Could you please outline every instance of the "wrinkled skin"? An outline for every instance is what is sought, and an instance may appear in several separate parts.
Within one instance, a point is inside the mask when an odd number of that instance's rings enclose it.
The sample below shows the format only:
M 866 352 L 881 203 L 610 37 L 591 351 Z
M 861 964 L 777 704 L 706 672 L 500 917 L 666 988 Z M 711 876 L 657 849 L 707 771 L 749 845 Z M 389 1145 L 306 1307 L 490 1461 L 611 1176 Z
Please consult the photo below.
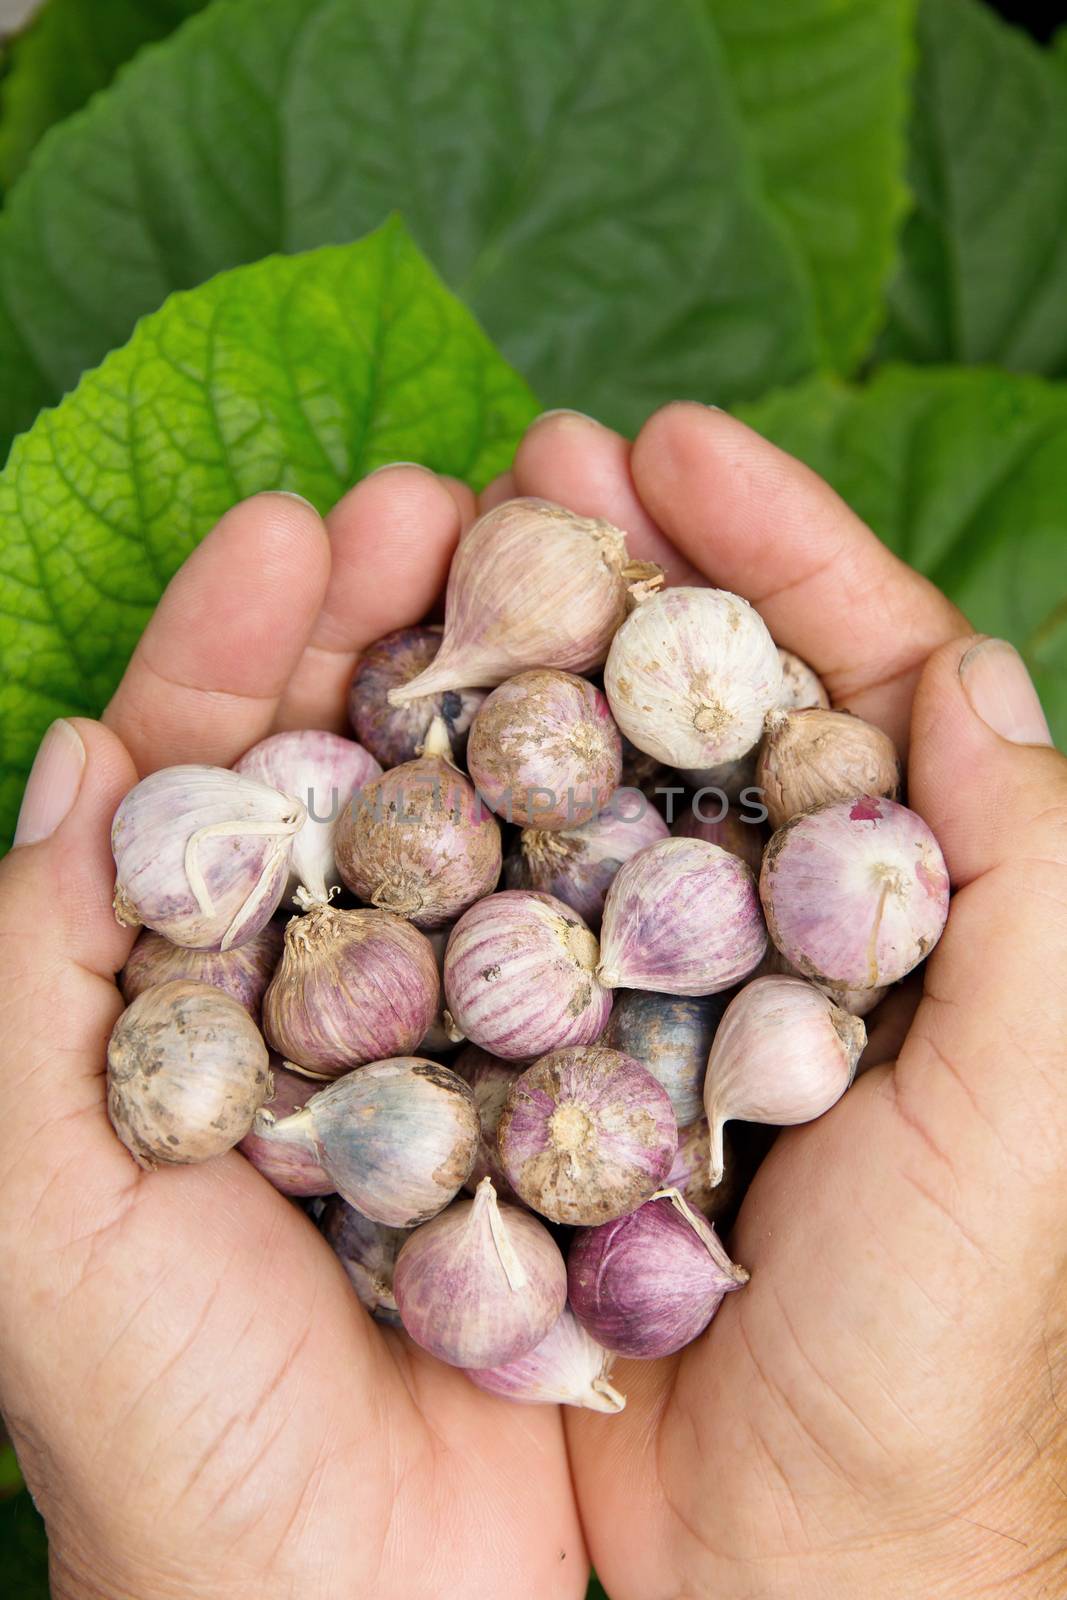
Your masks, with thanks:
M 675 582 L 705 576 L 754 600 L 778 640 L 817 668 L 835 701 L 885 728 L 908 759 L 910 799 L 942 840 L 956 892 L 946 933 L 919 984 L 908 984 L 872 1024 L 873 1067 L 825 1118 L 779 1137 L 744 1203 L 730 1246 L 752 1275 L 697 1344 L 672 1361 L 616 1369 L 631 1403 L 620 1418 L 567 1413 L 566 1442 L 558 1414 L 496 1401 L 370 1322 L 310 1223 L 234 1153 L 202 1168 L 139 1174 L 108 1128 L 103 1105 L 104 1040 L 121 1006 L 113 981 L 131 942 L 111 917 L 107 821 L 136 774 L 185 758 L 227 763 L 275 727 L 340 726 L 353 657 L 367 641 L 423 615 L 441 586 L 451 546 L 474 507 L 465 489 L 414 468 L 393 468 L 361 483 L 322 524 L 299 503 L 263 496 L 232 511 L 174 579 L 104 720 L 77 724 L 88 758 L 74 806 L 50 838 L 18 847 L 0 868 L 0 925 L 6 974 L 0 1133 L 0 1393 L 28 1479 L 48 1522 L 58 1597 L 150 1596 L 580 1598 L 589 1551 L 613 1600 L 887 1600 L 1050 1599 L 1066 1592 L 1067 1280 L 1067 764 L 1025 723 L 1004 739 L 973 713 L 959 673 L 971 629 L 944 599 L 890 556 L 815 477 L 725 415 L 685 403 L 654 415 L 634 444 L 568 413 L 536 423 L 486 504 L 515 493 L 543 495 L 628 527 L 635 555 L 665 561 Z

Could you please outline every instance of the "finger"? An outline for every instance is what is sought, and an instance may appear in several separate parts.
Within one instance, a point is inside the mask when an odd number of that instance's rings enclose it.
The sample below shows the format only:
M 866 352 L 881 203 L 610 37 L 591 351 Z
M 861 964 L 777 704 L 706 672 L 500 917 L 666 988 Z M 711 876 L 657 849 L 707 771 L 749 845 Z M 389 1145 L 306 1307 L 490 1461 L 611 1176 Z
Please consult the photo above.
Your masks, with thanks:
M 939 591 L 890 552 L 821 478 L 733 417 L 694 403 L 676 403 L 655 414 L 638 434 L 631 458 L 633 481 L 644 507 L 661 529 L 715 584 L 743 595 L 758 607 L 777 642 L 806 659 L 822 677 L 833 701 L 882 726 L 904 747 L 912 695 L 924 660 L 942 642 L 970 631 L 964 618 Z
M 461 530 L 461 506 L 454 491 L 429 469 L 404 463 L 378 469 L 355 486 L 326 517 L 332 559 L 329 587 L 310 638 L 277 709 L 276 728 L 318 727 L 347 732 L 346 694 L 358 656 L 370 643 L 395 629 L 417 623 L 427 614 L 445 583 L 451 557 Z
M 312 507 L 298 497 L 273 493 L 253 497 L 230 510 L 182 565 L 165 592 L 102 719 L 127 746 L 141 776 L 165 765 L 192 761 L 229 766 L 245 749 L 270 731 L 281 694 L 303 650 L 323 602 L 329 575 L 329 549 L 322 521 Z
M 547 412 L 530 426 L 517 451 L 514 466 L 515 493 L 533 495 L 556 502 L 580 514 L 605 518 L 627 532 L 630 555 L 662 565 L 669 583 L 703 583 L 707 579 L 665 538 L 637 494 L 630 472 L 631 444 L 621 435 L 580 413 L 569 411 Z
M 465 531 L 475 519 L 478 514 L 477 496 L 471 487 L 460 479 L 444 474 L 438 474 L 438 480 L 452 497 L 459 513 L 461 531 Z
M 513 473 L 509 471 L 499 475 L 490 482 L 478 497 L 478 514 L 483 515 L 489 510 L 510 499 L 515 498 L 518 494 Z

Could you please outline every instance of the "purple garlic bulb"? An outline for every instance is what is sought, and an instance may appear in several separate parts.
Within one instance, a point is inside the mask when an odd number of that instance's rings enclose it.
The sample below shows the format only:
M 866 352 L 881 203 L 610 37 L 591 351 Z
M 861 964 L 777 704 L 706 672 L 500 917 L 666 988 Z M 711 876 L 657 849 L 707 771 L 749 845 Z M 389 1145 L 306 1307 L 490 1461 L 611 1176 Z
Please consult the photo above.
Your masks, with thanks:
M 321 1232 L 341 1262 L 362 1304 L 379 1321 L 399 1326 L 400 1320 L 393 1291 L 393 1277 L 398 1251 L 410 1236 L 409 1230 L 390 1227 L 371 1221 L 338 1195 L 327 1201 L 320 1222 Z
M 786 823 L 772 838 L 766 849 L 759 888 L 771 936 L 778 949 L 798 970 L 818 984 L 868 989 L 897 982 L 923 960 L 940 938 L 948 915 L 949 879 L 942 852 L 930 828 L 917 814 L 889 799 L 868 796 L 836 802 Z
M 744 813 L 733 808 L 727 808 L 719 820 L 705 821 L 704 816 L 715 815 L 715 806 L 702 807 L 703 815 L 699 815 L 692 806 L 687 806 L 670 830 L 675 837 L 697 839 L 716 845 L 745 862 L 755 876 L 759 874 L 766 837 L 765 829 L 760 822 L 748 819 Z
M 482 797 L 493 810 L 511 822 L 544 830 L 571 828 L 590 821 L 609 802 L 621 779 L 622 741 L 603 694 L 584 678 L 556 670 L 540 669 L 523 673 L 494 688 L 477 714 L 471 730 L 467 755 L 468 770 Z
M 725 996 L 688 997 L 636 990 L 618 991 L 612 1013 L 598 1043 L 632 1057 L 663 1086 L 669 1096 L 679 1127 L 688 1125 L 703 1114 L 703 1087 L 709 1049 L 727 1002 Z
M 403 1326 L 414 1341 L 444 1362 L 464 1368 L 495 1367 L 518 1359 L 541 1342 L 561 1314 L 566 1300 L 567 1274 L 564 1260 L 547 1229 L 525 1210 L 499 1204 L 490 1179 L 485 1178 L 472 1199 L 458 1202 L 431 1222 L 417 1229 L 401 1249 L 394 1274 L 394 1291 Z
M 592 1226 L 632 1211 L 660 1188 L 670 1169 L 677 1148 L 677 1126 L 668 1093 L 639 1063 L 615 1050 L 591 1045 L 561 1049 L 546 1055 L 518 1076 L 510 1091 L 497 1129 L 498 1152 L 510 1185 L 521 1200 L 549 1219 L 560 1224 Z
M 596 975 L 606 989 L 624 987 L 687 995 L 706 995 L 731 987 L 749 974 L 759 964 L 766 946 L 766 932 L 752 871 L 735 856 L 702 840 L 669 838 L 640 851 L 621 867 L 606 897 L 601 936 L 601 962 Z
M 666 1190 L 627 1216 L 575 1234 L 568 1260 L 568 1289 L 571 1308 L 586 1330 L 607 1349 L 632 1358 L 653 1359 L 669 1355 L 685 1347 L 707 1327 L 726 1294 L 746 1284 L 749 1274 L 731 1261 L 713 1229 L 675 1190 Z
M 599 925 L 608 888 L 622 863 L 647 845 L 668 837 L 668 828 L 659 813 L 638 792 L 618 790 L 611 803 L 594 818 L 583 825 L 552 830 L 528 828 L 521 834 L 518 846 L 504 862 L 504 883 L 508 889 L 523 889 L 550 894 L 570 906 L 592 925 Z
M 426 930 L 451 923 L 466 907 L 496 888 L 501 868 L 500 827 L 482 803 L 469 780 L 452 765 L 444 722 L 435 718 L 420 758 L 390 771 L 364 787 L 356 803 L 341 818 L 334 842 L 339 870 L 347 887 L 361 899 L 404 918 Z
M 331 1186 L 367 1218 L 394 1228 L 411 1228 L 437 1214 L 458 1192 L 472 1168 L 480 1131 L 471 1090 L 453 1071 L 429 1060 L 407 1057 L 376 1061 L 344 1076 L 309 1098 L 303 1108 L 279 1120 L 266 1108 L 255 1117 L 254 1133 L 278 1146 L 285 1141 L 312 1154 L 331 1180 Z
M 119 977 L 121 990 L 128 1004 L 147 989 L 180 978 L 221 989 L 242 1005 L 255 1022 L 259 1023 L 263 996 L 278 963 L 283 945 L 283 926 L 273 919 L 247 942 L 225 952 L 194 950 L 173 944 L 161 935 L 146 928 L 141 932 Z
M 292 1064 L 314 1076 L 334 1077 L 364 1063 L 410 1052 L 417 1047 L 439 1010 L 439 980 L 435 955 L 425 936 L 402 919 L 382 911 L 341 911 L 322 905 L 291 921 L 286 929 L 283 957 L 263 1002 L 264 1031 L 271 1045 Z
M 333 1180 L 320 1164 L 313 1149 L 286 1139 L 274 1139 L 271 1135 L 274 1126 L 303 1107 L 316 1091 L 313 1082 L 279 1064 L 276 1058 L 272 1063 L 273 1093 L 265 1103 L 274 1122 L 261 1133 L 249 1131 L 237 1147 L 250 1163 L 280 1192 L 291 1197 L 311 1197 L 331 1195 L 334 1189 Z
M 304 805 L 263 784 L 221 768 L 187 765 L 161 769 L 138 783 L 121 802 L 114 817 L 111 842 L 117 870 L 114 905 L 118 920 L 126 926 L 146 925 L 175 943 L 193 948 L 226 951 L 253 938 L 270 919 L 285 892 L 294 837 L 305 824 Z
M 559 1318 L 542 1341 L 526 1354 L 504 1365 L 480 1369 L 467 1369 L 467 1375 L 479 1388 L 515 1402 L 538 1404 L 563 1404 L 614 1415 L 625 1407 L 625 1397 L 609 1382 L 614 1356 L 597 1343 L 582 1327 L 569 1308 L 565 1307 Z
M 434 717 L 443 719 L 453 753 L 462 755 L 470 725 L 485 696 L 485 690 L 468 688 L 450 689 L 428 694 L 395 707 L 389 703 L 390 692 L 411 682 L 431 664 L 440 649 L 442 634 L 441 626 L 418 626 L 396 630 L 373 643 L 360 658 L 349 692 L 348 713 L 358 739 L 387 770 L 417 758 Z
M 302 910 L 315 903 L 327 903 L 340 884 L 334 854 L 334 834 L 340 817 L 362 786 L 381 775 L 381 765 L 360 744 L 325 730 L 285 731 L 269 736 L 249 749 L 234 766 L 233 771 L 268 785 L 300 802 L 306 808 L 307 820 L 294 838 L 286 902 Z
M 467 1039 L 505 1060 L 529 1060 L 564 1045 L 592 1043 L 602 1031 L 611 1008 L 611 996 L 595 977 L 599 956 L 598 941 L 577 913 L 550 895 L 507 890 L 477 902 L 458 920 L 445 954 L 445 990 L 450 1018 Z
M 505 1062 L 476 1046 L 469 1045 L 459 1054 L 453 1069 L 470 1085 L 478 1114 L 481 1132 L 474 1164 L 464 1187 L 473 1194 L 484 1177 L 491 1178 L 499 1200 L 511 1202 L 516 1199 L 504 1172 L 500 1157 L 497 1140 L 498 1125 L 510 1091 L 522 1069 L 513 1062 Z

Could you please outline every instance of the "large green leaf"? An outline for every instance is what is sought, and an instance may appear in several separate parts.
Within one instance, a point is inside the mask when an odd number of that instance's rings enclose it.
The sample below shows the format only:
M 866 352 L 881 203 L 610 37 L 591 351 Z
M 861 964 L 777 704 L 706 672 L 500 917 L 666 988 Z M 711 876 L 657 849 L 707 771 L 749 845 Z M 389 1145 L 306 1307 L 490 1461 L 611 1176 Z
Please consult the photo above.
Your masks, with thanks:
M 11 194 L 0 228 L 0 436 L 27 426 L 41 403 L 62 393 L 171 291 L 263 253 L 346 241 L 398 209 L 441 272 L 549 403 L 576 405 L 628 426 L 677 392 L 721 400 L 754 395 L 810 370 L 818 355 L 814 299 L 801 256 L 782 218 L 765 202 L 713 26 L 701 0 L 389 0 L 232 0 L 214 5 L 129 66 L 111 88 L 51 135 Z
M 979 0 L 923 0 L 920 11 L 919 60 L 911 135 L 910 176 L 916 207 L 903 232 L 901 270 L 891 289 L 892 318 L 883 346 L 885 356 L 918 361 L 990 362 L 1056 377 L 1067 372 L 1067 101 L 1063 68 L 1054 55 L 1007 25 Z
M 95 716 L 105 703 L 167 579 L 222 512 L 237 499 L 266 488 L 291 488 L 327 508 L 362 474 L 390 459 L 416 460 L 479 485 L 504 468 L 536 406 L 530 391 L 494 351 L 465 308 L 441 285 L 398 223 L 392 221 L 363 242 L 235 270 L 170 301 L 54 411 L 47 412 L 16 443 L 0 483 L 0 833 L 9 829 L 38 738 L 51 718 L 74 711 Z
M 761 166 L 769 198 L 780 208 L 809 266 L 828 360 L 839 371 L 850 372 L 867 350 L 884 317 L 884 289 L 894 257 L 897 226 L 905 208 L 906 192 L 902 177 L 914 0 L 707 0 L 723 42 L 742 113 Z
M 0 88 L 0 187 L 10 187 L 23 170 L 33 148 L 47 129 L 83 106 L 93 93 L 110 82 L 116 71 L 144 45 L 167 35 L 189 15 L 201 9 L 208 0 L 49 0 L 9 48 L 9 71 Z
M 824 475 L 892 548 L 930 577 L 961 606 L 978 629 L 1013 640 L 1028 660 L 1061 744 L 1067 740 L 1067 386 L 995 371 L 888 367 L 867 388 L 852 388 L 818 379 L 741 410 L 746 420 Z

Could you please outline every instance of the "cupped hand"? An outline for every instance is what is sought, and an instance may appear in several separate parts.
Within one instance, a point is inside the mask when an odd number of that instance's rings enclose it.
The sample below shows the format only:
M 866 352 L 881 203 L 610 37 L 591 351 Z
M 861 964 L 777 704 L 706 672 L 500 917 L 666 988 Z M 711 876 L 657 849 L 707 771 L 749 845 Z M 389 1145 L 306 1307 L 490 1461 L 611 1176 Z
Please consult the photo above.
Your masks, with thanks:
M 644 554 L 660 554 L 677 580 L 707 579 L 754 601 L 777 640 L 813 664 L 834 701 L 890 731 L 906 757 L 909 801 L 936 831 L 956 890 L 945 935 L 926 966 L 917 1010 L 899 1026 L 903 1042 L 820 1121 L 781 1134 L 748 1193 L 730 1244 L 752 1282 L 726 1301 L 707 1333 L 678 1358 L 648 1366 L 622 1364 L 615 1380 L 631 1399 L 622 1417 L 566 1416 L 576 1487 L 590 1554 L 612 1600 L 857 1600 L 968 1600 L 972 1596 L 1033 1600 L 1067 1594 L 1067 760 L 1056 753 L 1022 662 L 1006 644 L 976 640 L 964 618 L 930 585 L 893 557 L 817 477 L 727 415 L 682 403 L 654 415 L 633 445 L 575 413 L 542 419 L 526 437 L 510 477 L 489 493 L 536 493 L 633 528 Z
M 0 1399 L 29 1484 L 47 1523 L 56 1600 L 229 1600 L 390 1600 L 580 1597 L 588 1569 L 571 1493 L 560 1418 L 554 1410 L 509 1407 L 368 1319 L 335 1258 L 308 1219 L 234 1152 L 202 1167 L 140 1172 L 107 1125 L 104 1086 L 106 1039 L 123 1005 L 114 981 L 132 941 L 113 916 L 109 825 L 117 803 L 138 777 L 167 764 L 196 760 L 227 765 L 273 728 L 344 727 L 344 695 L 357 651 L 387 630 L 417 621 L 437 597 L 460 526 L 474 514 L 471 492 L 419 468 L 395 467 L 366 478 L 325 521 L 296 498 L 262 495 L 229 512 L 172 581 L 103 720 L 58 723 L 46 738 L 27 789 L 16 846 L 0 867 L 3 1005 L 0 1074 Z

